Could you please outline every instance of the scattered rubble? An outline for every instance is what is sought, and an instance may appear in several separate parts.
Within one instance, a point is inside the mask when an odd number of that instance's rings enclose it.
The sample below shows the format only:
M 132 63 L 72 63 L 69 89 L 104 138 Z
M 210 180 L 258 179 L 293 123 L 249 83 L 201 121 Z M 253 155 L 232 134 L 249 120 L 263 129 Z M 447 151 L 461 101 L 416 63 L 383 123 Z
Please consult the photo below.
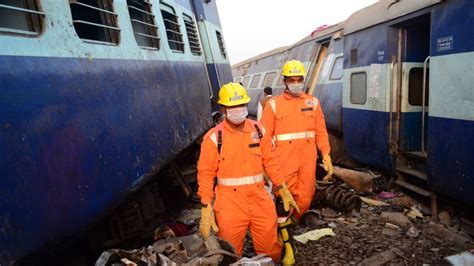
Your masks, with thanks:
M 406 195 L 391 192 L 382 194 L 370 194 L 365 197 L 360 197 L 353 193 L 349 196 L 359 198 L 360 208 L 343 211 L 332 204 L 328 206 L 323 196 L 314 209 L 302 216 L 299 224 L 289 228 L 293 237 L 292 241 L 296 249 L 296 262 L 301 265 L 317 264 L 354 265 L 406 265 L 439 264 L 444 260 L 454 262 L 472 262 L 474 254 L 474 243 L 468 235 L 459 230 L 459 226 L 453 226 L 453 220 L 448 213 L 439 213 L 441 223 L 435 223 L 425 208 Z M 152 245 L 145 248 L 129 251 L 117 249 L 105 251 L 97 261 L 96 265 L 164 265 L 208 265 L 212 264 L 231 265 L 273 265 L 271 259 L 264 255 L 256 256 L 250 234 L 247 234 L 243 257 L 236 256 L 232 247 L 226 242 L 214 237 L 205 242 L 197 233 L 200 213 L 198 208 L 184 211 L 174 222 L 169 222 L 155 231 L 155 240 L 160 239 Z M 344 199 L 344 193 L 339 192 L 330 197 Z M 179 237 L 185 231 L 188 235 Z

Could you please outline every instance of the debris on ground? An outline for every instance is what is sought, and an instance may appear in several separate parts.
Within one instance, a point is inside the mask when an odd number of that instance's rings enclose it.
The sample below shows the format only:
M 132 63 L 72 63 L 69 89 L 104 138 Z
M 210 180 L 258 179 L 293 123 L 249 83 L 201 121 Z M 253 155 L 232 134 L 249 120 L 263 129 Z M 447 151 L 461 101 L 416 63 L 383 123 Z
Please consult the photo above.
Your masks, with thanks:
M 305 244 L 310 240 L 316 241 L 325 236 L 335 236 L 335 235 L 332 228 L 324 228 L 322 229 L 317 229 L 298 235 L 293 236 L 293 238 L 303 244 Z
M 450 216 L 448 212 L 444 211 L 438 214 L 439 221 L 442 225 L 443 224 L 447 226 L 451 226 L 452 225 L 452 221 Z
M 359 198 L 365 203 L 373 206 L 388 206 L 391 205 L 382 201 L 372 199 L 365 197 L 360 196 Z
M 216 237 L 211 236 L 206 240 L 202 239 L 199 235 L 194 234 L 187 236 L 160 240 L 145 248 L 128 251 L 119 249 L 113 249 L 103 252 L 95 264 L 97 266 L 118 264 L 119 265 L 146 265 L 150 266 L 155 265 L 174 265 L 176 264 L 194 266 L 195 265 L 216 265 L 220 263 L 230 264 L 241 258 L 236 255 L 230 244 Z
M 316 229 L 331 228 L 335 235 L 331 237 L 323 237 L 316 241 L 309 241 L 305 244 L 295 241 L 294 244 L 297 250 L 296 257 L 297 263 L 303 265 L 322 264 L 327 265 L 331 264 L 340 265 L 379 265 L 383 264 L 402 265 L 441 264 L 445 257 L 474 249 L 474 243 L 468 235 L 456 227 L 451 227 L 435 222 L 428 215 L 425 208 L 408 196 L 400 193 L 395 193 L 395 198 L 377 200 L 379 195 L 360 197 L 363 203 L 357 217 L 354 213 L 346 214 L 342 213 L 337 217 L 330 218 L 323 215 L 313 217 L 313 225 L 306 226 L 302 224 L 295 226 L 289 230 L 294 235 L 300 235 Z M 314 212 L 323 213 L 327 206 L 316 205 Z

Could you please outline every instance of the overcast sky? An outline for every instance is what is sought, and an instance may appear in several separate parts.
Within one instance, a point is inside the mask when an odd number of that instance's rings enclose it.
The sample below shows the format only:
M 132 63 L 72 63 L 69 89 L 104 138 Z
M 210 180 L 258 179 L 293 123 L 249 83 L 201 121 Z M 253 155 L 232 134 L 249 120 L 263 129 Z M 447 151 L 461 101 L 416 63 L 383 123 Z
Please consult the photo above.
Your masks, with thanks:
M 314 30 L 320 26 L 325 24 L 330 25 L 347 19 L 350 14 L 364 7 L 377 2 L 376 0 L 265 0 L 215 0 L 217 5 L 229 57 L 231 65 L 237 63 L 254 56 L 278 47 L 292 44 L 308 35 Z

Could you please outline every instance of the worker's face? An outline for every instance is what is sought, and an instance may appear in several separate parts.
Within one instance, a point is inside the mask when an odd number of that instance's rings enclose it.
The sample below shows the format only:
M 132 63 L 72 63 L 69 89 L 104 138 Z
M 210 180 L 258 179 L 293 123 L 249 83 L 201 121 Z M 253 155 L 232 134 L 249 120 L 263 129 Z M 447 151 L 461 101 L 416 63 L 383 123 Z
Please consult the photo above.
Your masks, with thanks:
M 302 94 L 304 90 L 305 85 L 304 84 L 304 80 L 303 76 L 294 76 L 292 77 L 285 77 L 284 79 L 286 86 L 291 93 L 296 96 L 298 96 Z
M 248 104 L 243 104 L 241 105 L 234 106 L 228 107 L 224 107 L 224 112 L 226 116 L 226 119 L 233 124 L 238 125 L 244 122 L 248 114 L 247 105 Z

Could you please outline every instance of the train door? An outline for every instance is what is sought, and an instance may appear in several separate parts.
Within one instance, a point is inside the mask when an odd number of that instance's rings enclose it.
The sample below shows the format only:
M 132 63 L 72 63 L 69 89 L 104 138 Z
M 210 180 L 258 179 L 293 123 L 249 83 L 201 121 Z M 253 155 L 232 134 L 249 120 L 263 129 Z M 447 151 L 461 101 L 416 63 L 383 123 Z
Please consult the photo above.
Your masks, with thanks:
M 436 197 L 431 191 L 428 185 L 427 165 L 426 160 L 428 155 L 425 151 L 427 136 L 427 120 L 429 109 L 428 103 L 429 87 L 428 79 L 429 75 L 430 41 L 430 13 L 397 24 L 399 40 L 398 41 L 398 65 L 396 78 L 397 88 L 394 99 L 396 100 L 398 118 L 392 126 L 397 130 L 392 132 L 398 132 L 398 150 L 396 160 L 396 165 L 397 179 L 395 183 L 420 195 L 428 197 L 435 201 Z
M 429 86 L 429 67 L 430 45 L 430 16 L 427 14 L 400 25 L 401 34 L 401 46 L 399 59 L 401 59 L 401 88 L 400 94 L 399 139 L 399 150 L 403 152 L 420 152 L 425 155 L 427 126 Z
M 330 41 L 326 41 L 328 42 L 321 43 L 317 54 L 317 58 L 316 58 L 314 67 L 312 69 L 311 78 L 307 85 L 308 85 L 309 89 L 308 95 L 313 95 L 315 88 L 319 75 L 321 67 L 323 64 L 325 58 L 326 58 L 329 45 Z

